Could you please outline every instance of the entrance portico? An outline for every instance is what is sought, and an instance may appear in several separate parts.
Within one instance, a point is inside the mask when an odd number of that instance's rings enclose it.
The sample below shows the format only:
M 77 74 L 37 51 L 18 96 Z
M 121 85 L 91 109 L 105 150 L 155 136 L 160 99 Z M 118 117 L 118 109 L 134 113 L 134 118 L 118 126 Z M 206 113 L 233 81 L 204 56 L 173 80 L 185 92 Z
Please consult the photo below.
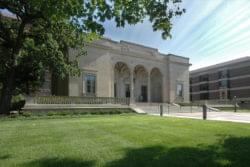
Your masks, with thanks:
M 159 68 L 155 67 L 151 69 L 147 69 L 144 65 L 139 64 L 134 66 L 129 67 L 126 62 L 119 61 L 115 63 L 114 68 L 114 97 L 119 97 L 123 98 L 125 97 L 130 98 L 131 102 L 162 102 L 162 81 L 163 81 L 161 72 L 160 72 Z

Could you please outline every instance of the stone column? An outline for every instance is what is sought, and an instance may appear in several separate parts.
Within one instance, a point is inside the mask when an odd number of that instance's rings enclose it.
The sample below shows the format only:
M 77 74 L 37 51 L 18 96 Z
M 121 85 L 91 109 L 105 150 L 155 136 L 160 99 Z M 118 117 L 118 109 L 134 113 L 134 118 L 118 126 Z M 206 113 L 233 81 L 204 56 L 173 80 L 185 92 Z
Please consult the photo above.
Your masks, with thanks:
M 150 102 L 151 102 L 151 83 L 150 72 L 148 72 L 148 76 L 147 87 L 147 101 Z
M 130 103 L 134 103 L 134 68 L 131 68 L 130 75 Z

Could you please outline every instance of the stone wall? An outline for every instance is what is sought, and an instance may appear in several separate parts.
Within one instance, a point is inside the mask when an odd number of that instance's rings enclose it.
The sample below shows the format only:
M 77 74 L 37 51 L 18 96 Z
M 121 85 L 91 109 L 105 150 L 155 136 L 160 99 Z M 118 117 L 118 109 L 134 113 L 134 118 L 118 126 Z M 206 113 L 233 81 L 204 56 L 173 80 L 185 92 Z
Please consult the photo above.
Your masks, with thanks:
M 183 102 L 189 102 L 189 59 L 173 55 L 167 55 L 159 53 L 157 49 L 144 46 L 123 41 L 117 42 L 106 39 L 103 39 L 87 45 L 87 56 L 80 57 L 79 64 L 82 70 L 82 73 L 80 77 L 69 77 L 69 96 L 86 96 L 85 87 L 84 75 L 89 73 L 96 76 L 96 96 L 101 97 L 114 97 L 114 84 L 116 81 L 115 72 L 114 68 L 117 63 L 121 62 L 127 65 L 129 70 L 130 76 L 133 75 L 134 95 L 137 100 L 141 93 L 141 85 L 147 86 L 149 99 L 151 98 L 151 93 L 155 94 L 151 88 L 158 87 L 161 91 L 160 98 L 161 102 L 173 102 L 176 98 L 176 83 L 183 83 Z M 151 73 L 153 69 L 157 69 L 159 72 L 161 77 L 158 86 L 153 82 L 151 83 L 152 78 Z M 146 70 L 142 75 L 138 76 L 134 73 L 137 66 L 141 66 Z M 73 59 L 78 52 L 74 48 L 69 50 L 70 59 Z M 127 82 L 131 85 L 132 79 L 127 77 Z M 118 91 L 124 91 L 123 89 Z

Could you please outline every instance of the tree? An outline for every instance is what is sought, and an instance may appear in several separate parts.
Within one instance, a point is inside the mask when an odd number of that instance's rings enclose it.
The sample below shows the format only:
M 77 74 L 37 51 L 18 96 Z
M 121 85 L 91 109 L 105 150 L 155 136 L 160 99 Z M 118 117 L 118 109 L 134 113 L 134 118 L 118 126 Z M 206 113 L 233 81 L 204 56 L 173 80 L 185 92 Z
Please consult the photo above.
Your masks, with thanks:
M 171 37 L 170 32 L 172 26 L 171 21 L 172 17 L 182 14 L 185 10 L 179 8 L 178 4 L 182 1 L 180 0 L 0 0 L 0 9 L 11 13 L 12 17 L 6 17 L 0 14 L 0 83 L 1 87 L 0 112 L 7 113 L 10 109 L 11 98 L 14 94 L 27 92 L 39 86 L 43 81 L 44 74 L 46 70 L 51 70 L 56 75 L 62 78 L 68 75 L 79 75 L 80 71 L 78 67 L 77 58 L 74 60 L 69 60 L 67 54 L 67 48 L 80 48 L 79 56 L 87 53 L 84 50 L 84 44 L 93 40 L 104 34 L 104 28 L 101 24 L 107 20 L 115 20 L 117 27 L 123 27 L 127 24 L 134 24 L 149 19 L 152 23 L 152 27 L 154 31 L 158 30 L 162 32 L 162 36 L 164 39 Z

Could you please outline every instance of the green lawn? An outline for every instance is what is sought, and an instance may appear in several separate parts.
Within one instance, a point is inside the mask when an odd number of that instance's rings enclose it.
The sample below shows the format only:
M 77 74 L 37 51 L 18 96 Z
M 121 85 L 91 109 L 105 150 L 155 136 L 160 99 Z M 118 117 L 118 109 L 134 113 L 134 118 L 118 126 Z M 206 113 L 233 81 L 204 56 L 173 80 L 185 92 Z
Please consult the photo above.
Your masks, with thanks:
M 177 166 L 190 167 L 223 166 L 250 167 L 250 124 L 195 120 L 189 119 L 165 118 L 143 115 L 133 115 L 113 115 L 91 116 L 77 117 L 73 118 L 67 117 L 56 118 L 52 119 L 47 117 L 43 118 L 35 119 L 28 118 L 24 119 L 0 119 L 0 167 L 17 166 L 40 167 L 71 166 L 83 166 L 90 167 L 94 166 L 117 167 L 129 167 L 160 166 L 179 167 Z

